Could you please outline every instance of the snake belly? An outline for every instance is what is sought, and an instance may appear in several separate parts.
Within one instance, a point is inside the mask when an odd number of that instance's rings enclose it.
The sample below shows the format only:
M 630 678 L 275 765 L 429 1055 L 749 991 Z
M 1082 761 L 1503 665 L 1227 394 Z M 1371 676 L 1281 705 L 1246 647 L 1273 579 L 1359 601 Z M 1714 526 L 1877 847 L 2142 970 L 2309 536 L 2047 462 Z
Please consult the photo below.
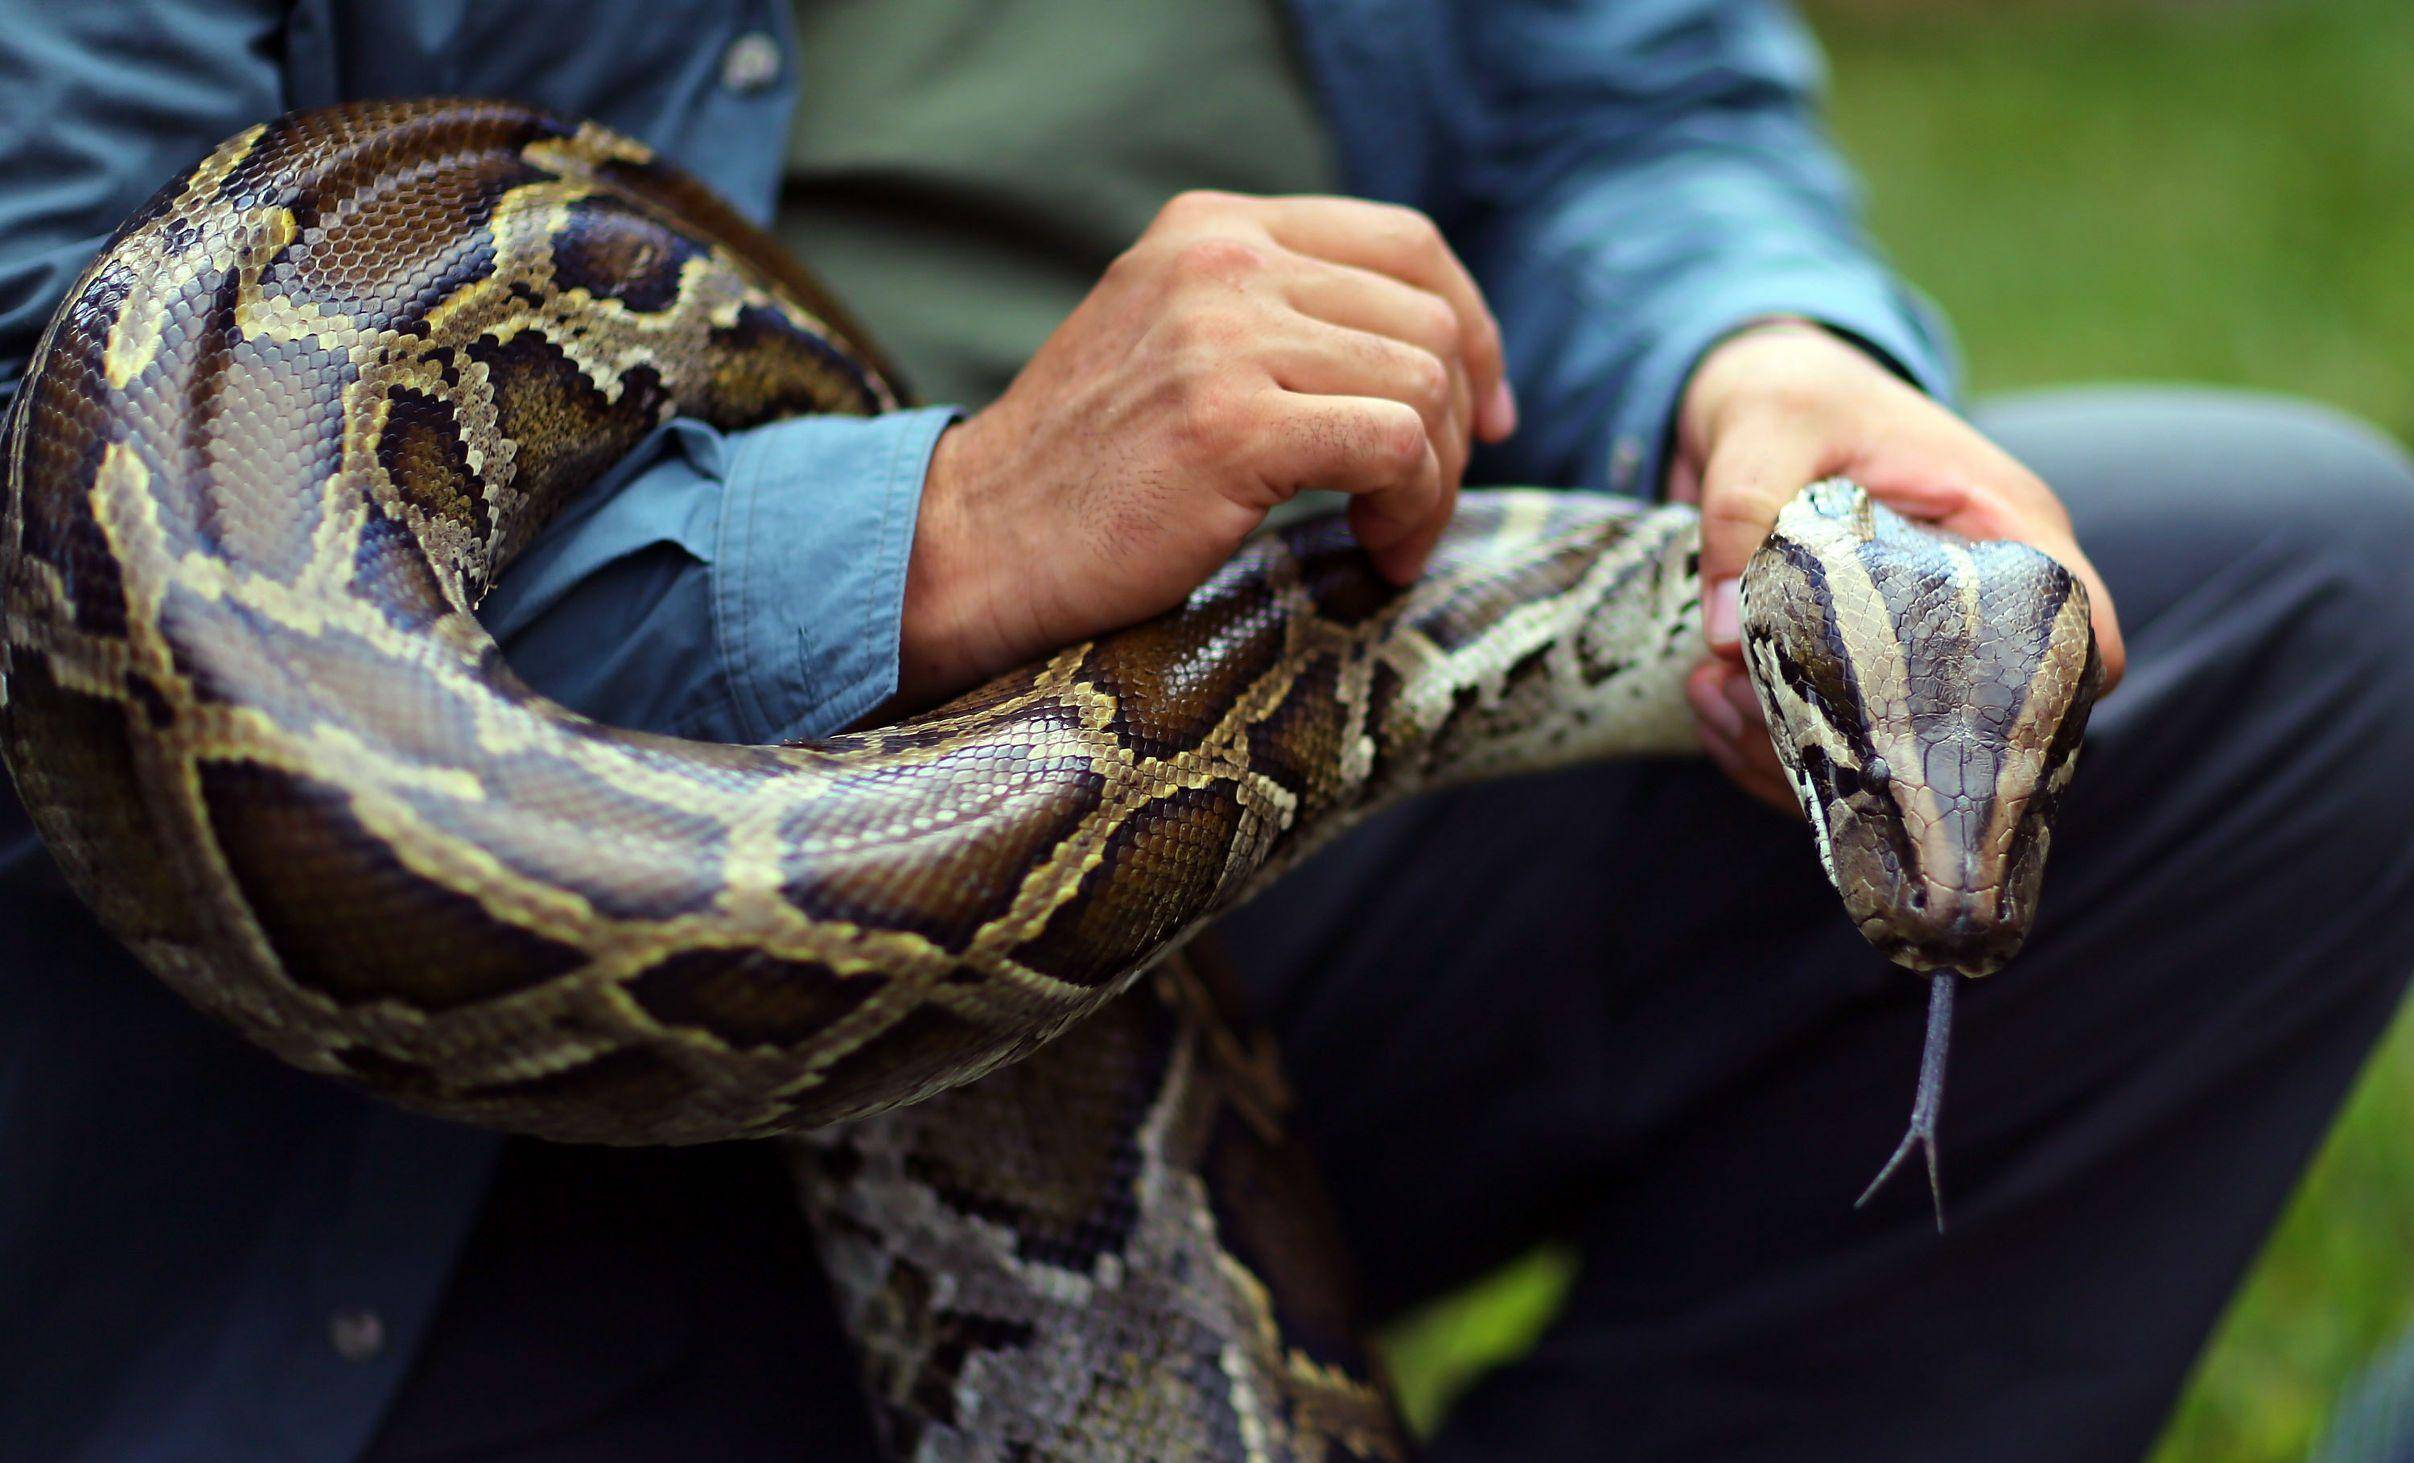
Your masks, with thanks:
M 6 432 L 4 752 L 30 815 L 77 891 L 159 979 L 285 1060 L 423 1112 L 564 1141 L 675 1143 L 821 1133 L 804 1185 L 865 1349 L 892 1447 L 924 1457 L 1391 1457 L 1403 1446 L 1314 1235 L 1235 1134 L 1269 1134 L 1274 1113 L 1218 1054 L 1241 1049 L 1178 972 L 1008 1078 L 882 1118 L 1032 1053 L 1125 990 L 1205 921 L 1373 807 L 1446 782 L 1689 744 L 1678 685 L 1699 623 L 1692 516 L 1566 493 L 1472 493 L 1417 586 L 1387 590 L 1332 520 L 1257 539 L 1171 615 L 1060 653 L 907 723 L 796 746 L 703 745 L 602 726 L 534 695 L 504 666 L 472 607 L 552 512 L 674 415 L 733 429 L 799 413 L 873 413 L 897 400 L 873 352 L 805 273 L 703 189 L 622 136 L 497 102 L 374 102 L 285 117 L 229 140 L 147 204 L 86 271 L 41 343 Z

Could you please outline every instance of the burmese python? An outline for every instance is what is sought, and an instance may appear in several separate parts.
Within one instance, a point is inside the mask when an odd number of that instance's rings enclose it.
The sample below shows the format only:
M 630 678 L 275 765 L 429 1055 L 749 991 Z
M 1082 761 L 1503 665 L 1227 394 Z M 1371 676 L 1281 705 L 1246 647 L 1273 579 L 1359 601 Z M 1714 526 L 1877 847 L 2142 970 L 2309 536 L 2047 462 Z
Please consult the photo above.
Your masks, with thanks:
M 1375 805 L 1441 783 L 1689 745 L 1678 685 L 1699 641 L 1694 517 L 1575 493 L 1472 493 L 1418 585 L 1386 590 L 1331 519 L 1258 538 L 1173 614 L 1062 653 L 904 723 L 788 748 L 693 744 L 596 725 L 529 692 L 502 663 L 471 608 L 557 506 L 674 414 L 734 428 L 797 412 L 875 412 L 895 403 L 875 356 L 801 270 L 700 187 L 617 134 L 490 102 L 363 103 L 279 119 L 223 144 L 127 223 L 71 292 L 38 350 L 7 431 L 5 753 L 29 812 L 76 887 L 151 971 L 283 1058 L 422 1111 L 564 1140 L 659 1144 L 818 1132 L 805 1186 L 894 1450 L 926 1456 L 1390 1456 L 1402 1444 L 1365 1363 L 1300 1159 L 1279 1140 L 1280 1080 L 1261 1044 L 1206 1016 L 1211 997 L 1170 949 L 1285 865 Z M 1909 966 L 1983 974 L 2018 945 L 2094 681 L 2082 591 L 2032 550 L 1942 541 L 1829 483 L 1793 504 L 1746 584 L 1751 663 L 1834 879 L 1865 934 Z M 913 1105 L 1029 1055 L 1087 1016 L 1081 1033 L 984 1082 Z M 1153 965 L 1155 994 L 1107 1004 Z

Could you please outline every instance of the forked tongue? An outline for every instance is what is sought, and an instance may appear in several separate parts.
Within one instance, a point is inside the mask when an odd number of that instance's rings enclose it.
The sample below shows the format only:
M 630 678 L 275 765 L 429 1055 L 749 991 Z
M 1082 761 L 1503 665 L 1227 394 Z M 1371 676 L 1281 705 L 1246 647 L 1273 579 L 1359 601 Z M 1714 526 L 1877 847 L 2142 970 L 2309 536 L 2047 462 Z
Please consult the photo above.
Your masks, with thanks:
M 1947 968 L 1932 973 L 1925 1040 L 1914 1104 L 1907 1132 L 1876 1177 L 1856 1200 L 1855 1208 L 1863 1207 L 1884 1186 L 1915 1148 L 1923 1149 L 1938 1233 L 1945 1232 L 1937 1138 L 1950 1032 L 1955 972 Z

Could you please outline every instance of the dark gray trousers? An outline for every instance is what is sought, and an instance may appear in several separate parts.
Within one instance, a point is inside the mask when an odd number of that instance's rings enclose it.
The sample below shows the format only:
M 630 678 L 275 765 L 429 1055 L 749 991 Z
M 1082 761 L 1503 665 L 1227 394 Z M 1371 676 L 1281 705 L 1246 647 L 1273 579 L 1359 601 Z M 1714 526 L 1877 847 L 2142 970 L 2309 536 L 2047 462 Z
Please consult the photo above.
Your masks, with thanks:
M 2131 654 L 2128 683 L 2098 711 L 2052 853 L 2036 936 L 2021 959 L 1962 998 L 1942 1121 L 1948 1234 L 1938 1238 L 1916 1179 L 1855 1212 L 1850 1203 L 1902 1132 L 1920 1048 L 1922 988 L 1875 957 L 1843 919 L 1801 828 L 1741 796 L 1705 765 L 1617 766 L 1477 789 L 1414 805 L 1357 834 L 1227 924 L 1227 939 L 1281 1033 L 1313 1136 L 1380 1306 L 1404 1305 L 1554 1234 L 1579 1243 L 1584 1265 L 1566 1309 L 1530 1357 L 1482 1383 L 1450 1420 L 1437 1452 L 1466 1459 L 2129 1460 L 2147 1449 L 2189 1365 L 2414 971 L 2414 475 L 2401 453 L 2356 424 L 2308 406 L 2210 391 L 2093 390 L 2003 402 L 1981 423 L 2060 491 L 2121 610 Z
M 1226 937 L 1284 1040 L 1303 1107 L 1378 1305 L 1396 1309 L 1554 1235 L 1577 1241 L 1586 1263 L 1564 1313 L 1531 1356 L 1480 1385 L 1451 1419 L 1437 1449 L 1445 1459 L 1982 1463 L 2136 1459 L 2414 969 L 2414 475 L 2398 452 L 2339 416 L 2265 398 L 2106 390 L 2003 403 L 1984 423 L 2061 490 L 2124 615 L 2130 681 L 2099 711 L 2053 852 L 2037 934 L 2018 962 L 1962 997 L 1942 1130 L 1950 1233 L 1936 1236 L 1918 1183 L 1902 1181 L 1861 1214 L 1850 1203 L 1903 1129 L 1919 1052 L 1921 990 L 1860 943 L 1819 874 L 1807 834 L 1696 764 L 1614 767 L 1475 790 L 1414 805 L 1346 841 L 1227 924 Z M 852 1372 L 770 1157 L 758 1147 L 626 1153 L 517 1142 L 374 1457 L 423 1463 L 866 1457 L 871 1447 Z

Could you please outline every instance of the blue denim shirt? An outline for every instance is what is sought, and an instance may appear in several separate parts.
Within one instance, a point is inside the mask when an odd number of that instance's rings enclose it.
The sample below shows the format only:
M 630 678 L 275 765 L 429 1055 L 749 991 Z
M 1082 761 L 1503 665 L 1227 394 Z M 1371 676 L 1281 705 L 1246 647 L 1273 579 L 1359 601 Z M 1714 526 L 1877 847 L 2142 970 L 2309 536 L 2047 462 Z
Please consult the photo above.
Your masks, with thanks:
M 483 1192 L 497 1138 L 393 1112 L 277 1065 L 184 1008 L 113 946 L 72 898 L 10 797 L 0 805 L 0 1156 L 0 1457 L 341 1460 L 359 1452 L 402 1375 Z M 1815 124 L 1816 53 L 1788 14 L 1748 0 L 1292 0 L 1300 39 L 1353 192 L 1422 206 L 1444 224 L 1502 318 L 1525 424 L 1477 463 L 1475 478 L 1652 489 L 1681 383 L 1702 351 L 1744 320 L 1779 312 L 1816 317 L 1861 339 L 1933 392 L 1950 389 L 1940 335 L 1858 235 L 1848 178 Z M 609 122 L 684 164 L 759 220 L 772 211 L 793 94 L 787 0 L 15 0 L 0 38 L 0 399 L 8 397 L 56 300 L 116 223 L 220 138 L 285 109 L 381 95 L 498 94 Z M 739 742 L 816 734 L 858 717 L 893 689 L 902 584 L 924 465 L 948 414 L 940 408 L 869 421 L 801 420 L 728 435 L 675 422 L 563 517 L 520 559 L 483 609 L 518 669 L 542 690 L 619 723 Z

